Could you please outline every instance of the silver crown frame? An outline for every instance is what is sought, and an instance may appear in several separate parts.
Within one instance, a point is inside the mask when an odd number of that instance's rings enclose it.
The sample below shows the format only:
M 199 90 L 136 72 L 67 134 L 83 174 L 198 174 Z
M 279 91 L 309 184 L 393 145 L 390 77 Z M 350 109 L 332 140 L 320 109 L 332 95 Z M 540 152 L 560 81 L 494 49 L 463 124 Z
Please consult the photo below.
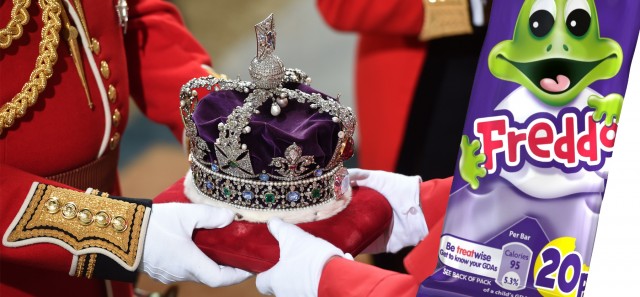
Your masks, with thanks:
M 253 211 L 282 212 L 306 209 L 323 209 L 323 205 L 334 203 L 350 191 L 346 170 L 342 165 L 344 149 L 349 145 L 353 145 L 351 138 L 355 130 L 355 118 L 351 109 L 330 98 L 325 100 L 319 93 L 310 94 L 281 87 L 285 83 L 309 84 L 311 80 L 302 70 L 284 68 L 282 61 L 273 53 L 275 49 L 275 34 L 273 14 L 255 26 L 257 41 L 257 55 L 251 62 L 249 70 L 253 82 L 216 78 L 212 76 L 193 79 L 183 86 L 180 95 L 180 108 L 186 132 L 190 142 L 191 179 L 199 195 L 213 201 L 215 205 L 231 206 L 242 213 L 251 215 Z M 240 141 L 241 134 L 251 134 L 250 119 L 253 114 L 259 113 L 258 108 L 271 101 L 271 115 L 275 117 L 285 110 L 290 99 L 302 103 L 309 103 L 311 108 L 320 113 L 328 113 L 341 127 L 332 157 L 326 166 L 322 168 L 316 164 L 313 156 L 302 155 L 302 148 L 293 143 L 286 149 L 283 156 L 274 156 L 270 164 L 275 173 L 255 173 L 252 166 L 248 147 Z M 218 123 L 219 137 L 213 145 L 216 158 L 214 162 L 206 161 L 210 149 L 206 142 L 200 138 L 192 116 L 199 99 L 196 89 L 201 88 L 216 91 L 235 91 L 248 94 L 242 105 L 235 108 L 224 122 Z M 261 216 L 249 220 L 261 221 L 269 216 Z M 314 220 L 318 218 L 318 210 Z

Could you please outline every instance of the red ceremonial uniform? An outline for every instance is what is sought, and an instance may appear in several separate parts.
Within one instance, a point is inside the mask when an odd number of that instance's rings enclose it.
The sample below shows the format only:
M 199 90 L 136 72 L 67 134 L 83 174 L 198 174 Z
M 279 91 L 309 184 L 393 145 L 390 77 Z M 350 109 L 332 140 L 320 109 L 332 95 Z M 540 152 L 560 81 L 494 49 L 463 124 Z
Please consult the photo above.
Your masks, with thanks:
M 361 297 L 366 296 L 395 297 L 416 296 L 420 283 L 433 273 L 437 263 L 440 238 L 451 185 L 452 178 L 446 179 L 436 179 L 421 183 L 420 196 L 422 208 L 429 229 L 429 233 L 412 251 L 404 260 L 405 267 L 410 274 L 405 274 L 384 270 L 374 266 L 348 260 L 338 257 L 331 259 L 325 266 L 320 280 L 318 296 L 322 297 L 329 296 Z
M 183 126 L 179 112 L 178 96 L 180 87 L 191 78 L 207 75 L 208 56 L 203 49 L 187 31 L 178 12 L 172 5 L 160 0 L 129 0 L 127 31 L 125 35 L 115 8 L 119 1 L 43 0 L 32 0 L 26 11 L 28 19 L 21 33 L 7 48 L 0 48 L 0 104 L 6 107 L 28 82 L 41 52 L 44 25 L 51 20 L 43 17 L 43 11 L 61 19 L 61 29 L 48 34 L 48 38 L 59 38 L 59 43 L 53 49 L 57 54 L 44 89 L 37 97 L 37 101 L 21 117 L 0 113 L 6 124 L 8 117 L 13 117 L 14 123 L 0 132 L 0 229 L 3 235 L 20 211 L 34 181 L 66 188 L 82 188 L 85 184 L 118 194 L 116 170 L 119 141 L 125 128 L 129 110 L 129 96 L 133 97 L 140 109 L 154 121 L 168 125 L 178 140 L 183 137 Z M 0 246 L 0 296 L 107 296 L 107 290 L 115 296 L 130 296 L 132 292 L 130 284 L 69 276 L 74 261 L 73 255 L 58 245 L 50 243 L 36 243 L 20 247 Z M 77 27 L 80 58 L 93 108 L 89 108 L 85 90 L 71 55 L 71 47 L 67 40 L 64 17 L 65 12 L 71 26 Z M 65 180 L 64 174 L 97 161 L 103 160 L 96 175 L 75 177 L 76 185 L 64 185 L 53 180 Z M 19 18 L 11 12 L 20 1 L 3 1 L 0 5 L 0 18 L 8 27 L 16 24 L 4 21 Z M 63 11 L 55 10 L 56 3 L 63 5 Z M 100 185 L 90 184 L 94 180 L 100 180 Z
M 423 27 L 425 11 L 421 0 L 317 0 L 318 7 L 327 23 L 337 30 L 358 32 L 360 36 L 357 51 L 356 78 L 356 98 L 360 136 L 358 151 L 358 158 L 361 168 L 390 171 L 394 171 L 402 143 L 405 126 L 414 93 L 426 54 L 425 43 L 418 40 L 418 36 Z

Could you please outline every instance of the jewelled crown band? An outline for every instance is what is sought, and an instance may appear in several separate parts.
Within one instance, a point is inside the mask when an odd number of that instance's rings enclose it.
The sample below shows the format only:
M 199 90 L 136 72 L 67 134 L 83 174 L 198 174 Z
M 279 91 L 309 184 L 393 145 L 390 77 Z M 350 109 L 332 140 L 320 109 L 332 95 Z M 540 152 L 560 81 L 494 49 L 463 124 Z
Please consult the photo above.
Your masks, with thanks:
M 192 201 L 233 208 L 243 219 L 251 221 L 265 221 L 274 215 L 295 223 L 330 217 L 344 208 L 350 200 L 350 189 L 346 170 L 341 164 L 353 154 L 353 135 L 355 128 L 355 118 L 350 108 L 342 106 L 337 100 L 316 92 L 310 92 L 298 86 L 308 86 L 310 78 L 299 69 L 286 69 L 280 59 L 273 52 L 275 48 L 275 34 L 272 15 L 256 26 L 256 34 L 258 42 L 258 54 L 251 62 L 249 70 L 253 81 L 219 79 L 211 76 L 193 79 L 181 88 L 180 107 L 187 135 L 191 145 L 190 154 L 191 170 L 185 181 L 185 192 Z M 313 143 L 313 148 L 308 148 L 303 144 L 296 143 L 300 136 L 283 136 L 270 142 L 249 141 L 268 137 L 252 130 L 251 126 L 268 125 L 259 111 L 269 104 L 270 119 L 279 130 L 294 130 L 299 126 L 319 119 L 308 120 L 307 114 L 317 114 L 329 119 L 326 125 L 316 124 L 317 135 L 324 135 L 324 130 L 335 131 L 335 135 L 316 139 L 320 144 Z M 197 105 L 207 100 L 207 104 L 229 104 L 229 97 L 245 98 L 214 126 L 210 128 L 218 131 L 203 131 L 205 125 L 195 124 L 194 115 Z M 200 101 L 196 90 L 202 88 L 212 91 L 209 98 Z M 254 156 L 258 153 L 273 152 L 268 160 Z M 280 114 L 288 112 L 297 114 L 289 117 Z M 259 115 L 261 119 L 259 125 L 254 122 Z M 327 147 L 320 151 L 315 147 Z M 302 139 L 305 143 L 309 143 L 309 139 Z

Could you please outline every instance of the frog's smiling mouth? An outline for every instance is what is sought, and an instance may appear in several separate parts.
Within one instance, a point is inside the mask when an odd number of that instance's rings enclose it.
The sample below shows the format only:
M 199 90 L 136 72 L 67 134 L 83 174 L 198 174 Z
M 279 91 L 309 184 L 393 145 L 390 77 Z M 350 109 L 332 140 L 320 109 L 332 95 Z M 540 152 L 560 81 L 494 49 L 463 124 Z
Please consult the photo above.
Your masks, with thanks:
M 551 94 L 560 94 L 569 90 L 581 81 L 587 74 L 604 61 L 610 59 L 616 59 L 617 55 L 613 54 L 603 59 L 595 61 L 581 61 L 559 58 L 555 58 L 529 62 L 518 62 L 510 60 L 501 54 L 498 54 L 497 59 L 501 59 L 506 61 L 514 66 L 522 73 L 535 85 L 544 92 Z

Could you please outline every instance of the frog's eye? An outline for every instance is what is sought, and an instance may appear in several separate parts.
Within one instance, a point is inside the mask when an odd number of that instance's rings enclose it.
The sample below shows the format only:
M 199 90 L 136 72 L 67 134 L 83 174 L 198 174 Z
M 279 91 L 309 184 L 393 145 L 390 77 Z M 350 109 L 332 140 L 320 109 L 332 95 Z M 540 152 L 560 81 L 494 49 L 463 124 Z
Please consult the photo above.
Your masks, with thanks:
M 589 6 L 586 0 L 569 0 L 565 8 L 566 25 L 568 29 L 574 36 L 579 37 L 585 35 L 589 28 L 591 23 L 591 19 L 590 10 Z
M 554 0 L 536 0 L 532 6 L 531 12 L 529 18 L 529 26 L 531 33 L 537 37 L 543 37 L 547 35 L 551 30 L 554 24 L 556 16 L 556 4 Z

